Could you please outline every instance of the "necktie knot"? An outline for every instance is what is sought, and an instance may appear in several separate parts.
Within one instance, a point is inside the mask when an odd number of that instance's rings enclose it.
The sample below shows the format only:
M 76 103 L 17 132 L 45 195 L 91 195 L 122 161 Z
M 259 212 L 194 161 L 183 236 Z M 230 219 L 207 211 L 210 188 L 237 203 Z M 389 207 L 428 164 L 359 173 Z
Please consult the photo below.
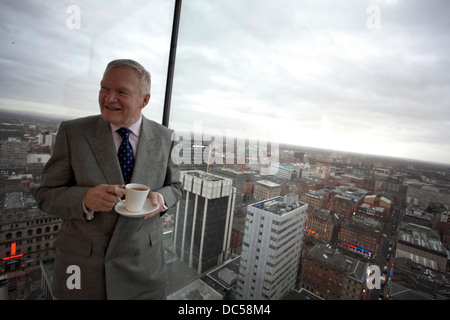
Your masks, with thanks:
M 122 138 L 122 139 L 127 140 L 128 140 L 130 132 L 130 129 L 126 128 L 119 128 L 117 131 Z

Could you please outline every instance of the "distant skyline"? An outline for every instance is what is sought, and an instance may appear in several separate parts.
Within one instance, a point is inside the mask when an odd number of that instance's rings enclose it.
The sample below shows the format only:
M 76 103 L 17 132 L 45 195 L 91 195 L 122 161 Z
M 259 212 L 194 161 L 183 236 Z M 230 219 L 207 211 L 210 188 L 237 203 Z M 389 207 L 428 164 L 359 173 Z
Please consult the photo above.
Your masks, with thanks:
M 280 143 L 368 154 L 372 154 L 450 164 L 450 18 L 450 2 L 445 0 L 345 0 L 328 1 L 284 0 L 280 1 L 258 0 L 197 0 L 183 2 L 180 26 L 170 122 L 171 129 L 192 131 L 196 122 L 201 122 L 205 130 L 247 130 L 263 134 Z M 100 78 L 108 61 L 117 58 L 132 58 L 142 63 L 152 74 L 152 98 L 143 115 L 161 123 L 173 15 L 174 1 L 154 0 L 116 1 L 113 6 L 103 1 L 58 1 L 4 0 L 0 5 L 0 109 L 63 115 L 70 118 L 99 113 L 97 98 Z
M 387 164 L 394 162 L 403 162 L 415 165 L 430 165 L 430 168 L 440 168 L 443 170 L 450 168 L 449 164 L 439 162 L 409 158 L 386 155 L 380 155 L 363 153 L 355 151 L 345 151 L 334 149 L 325 148 L 295 144 L 289 144 L 277 141 L 273 141 L 272 143 L 278 143 L 274 147 L 281 152 L 283 151 L 304 152 L 311 152 L 312 155 L 323 154 L 330 154 L 340 158 L 353 157 L 364 159 L 367 161 L 379 162 Z M 55 124 L 55 130 L 61 121 L 71 119 L 66 117 L 62 117 L 55 114 L 28 112 L 15 112 L 11 110 L 2 110 L 0 107 L 0 119 L 3 121 L 2 115 L 8 118 L 3 122 L 8 123 L 9 118 L 14 116 L 14 120 L 23 121 L 23 117 L 27 119 L 27 120 L 48 121 Z M 226 164 L 226 159 L 227 155 L 223 155 L 223 163 Z M 234 138 L 246 139 L 249 137 L 243 136 L 244 137 L 238 136 Z M 191 136 L 194 142 L 194 132 L 190 132 Z M 226 140 L 224 140 L 224 149 L 226 149 Z M 277 157 L 271 160 L 282 159 Z M 238 148 L 241 146 L 237 145 L 235 146 Z M 240 164 L 235 161 L 234 164 Z M 268 145 L 269 149 L 272 145 Z M 205 161 L 206 157 L 202 160 Z M 186 133 L 184 130 L 182 133 Z

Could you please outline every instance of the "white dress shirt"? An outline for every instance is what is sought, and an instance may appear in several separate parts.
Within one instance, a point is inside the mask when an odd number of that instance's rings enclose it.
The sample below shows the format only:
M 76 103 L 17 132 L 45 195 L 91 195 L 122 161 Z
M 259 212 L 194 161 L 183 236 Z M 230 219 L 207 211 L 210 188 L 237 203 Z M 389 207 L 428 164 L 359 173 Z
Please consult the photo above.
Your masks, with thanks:
M 142 121 L 142 114 L 141 116 L 138 121 L 137 121 L 129 127 L 128 128 L 131 132 L 129 136 L 129 141 L 132 147 L 134 156 L 136 159 L 136 154 L 138 146 L 140 132 Z M 116 152 L 118 152 L 120 146 L 122 141 L 120 134 L 116 132 L 116 131 L 122 127 L 120 127 L 111 123 L 110 124 L 110 125 L 115 145 L 116 149 Z

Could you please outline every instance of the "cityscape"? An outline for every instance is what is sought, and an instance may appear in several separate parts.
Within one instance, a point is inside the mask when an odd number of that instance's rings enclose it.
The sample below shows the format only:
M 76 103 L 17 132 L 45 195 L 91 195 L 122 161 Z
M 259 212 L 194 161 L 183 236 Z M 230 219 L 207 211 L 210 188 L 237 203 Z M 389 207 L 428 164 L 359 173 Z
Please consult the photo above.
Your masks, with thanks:
M 211 152 L 212 141 L 183 139 L 181 152 L 193 151 L 182 155 L 185 161 L 180 163 L 183 198 L 162 217 L 168 272 L 168 300 L 433 300 L 450 300 L 450 165 L 375 155 L 361 154 L 278 143 L 262 150 L 260 145 L 246 141 L 240 149 L 233 138 L 225 140 L 222 150 L 228 161 L 209 161 L 222 155 L 217 148 Z M 38 210 L 32 193 L 39 185 L 41 171 L 51 155 L 53 145 L 61 119 L 3 111 L 0 115 L 0 229 L 0 300 L 53 300 L 51 285 L 55 247 L 61 220 Z M 261 157 L 252 162 L 251 154 Z M 268 162 L 261 158 L 277 159 Z

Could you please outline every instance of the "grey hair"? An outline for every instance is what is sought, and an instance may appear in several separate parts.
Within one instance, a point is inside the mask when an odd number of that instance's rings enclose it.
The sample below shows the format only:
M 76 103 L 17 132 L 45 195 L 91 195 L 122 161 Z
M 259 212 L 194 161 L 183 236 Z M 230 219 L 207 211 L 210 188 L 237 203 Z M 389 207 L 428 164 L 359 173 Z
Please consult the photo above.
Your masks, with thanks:
M 130 59 L 117 59 L 109 62 L 104 72 L 104 76 L 111 68 L 129 68 L 135 71 L 138 75 L 141 81 L 142 85 L 142 95 L 150 94 L 151 82 L 151 75 L 142 65 L 135 61 Z

